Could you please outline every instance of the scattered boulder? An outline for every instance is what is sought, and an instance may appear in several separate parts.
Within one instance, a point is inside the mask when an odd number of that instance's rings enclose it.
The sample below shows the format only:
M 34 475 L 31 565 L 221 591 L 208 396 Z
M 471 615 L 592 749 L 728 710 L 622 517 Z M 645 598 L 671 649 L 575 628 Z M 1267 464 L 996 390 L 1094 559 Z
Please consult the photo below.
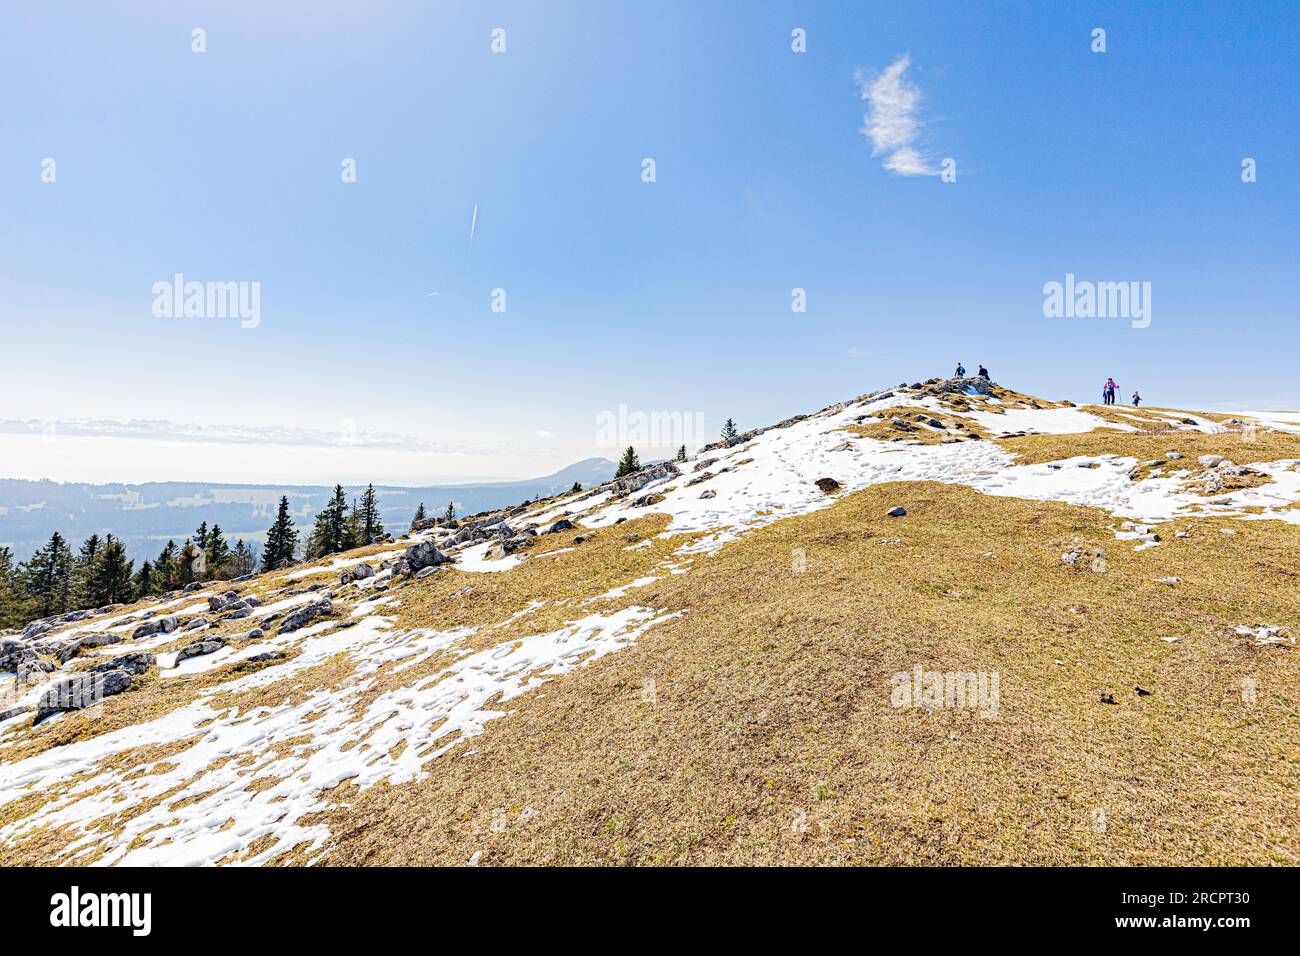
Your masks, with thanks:
M 716 497 L 716 491 L 712 489 L 707 489 L 702 491 L 699 497 L 701 499 L 710 499 Z
M 39 698 L 33 722 L 38 722 L 59 711 L 75 710 L 96 705 L 104 698 L 123 692 L 131 686 L 132 675 L 123 669 L 112 669 L 102 672 L 78 674 L 68 680 L 52 686 Z
M 825 494 L 831 494 L 836 491 L 840 490 L 841 486 L 839 482 L 832 478 L 826 477 L 815 480 L 816 486 Z
M 354 581 L 363 580 L 373 576 L 376 571 L 367 563 L 363 562 L 349 569 L 342 571 L 340 580 L 342 584 L 347 584 Z
M 901 517 L 907 514 L 905 507 L 901 506 L 896 506 L 890 509 L 886 514 L 890 517 Z
M 1198 458 L 1198 463 L 1204 467 L 1209 468 L 1215 468 L 1225 460 L 1221 455 L 1203 455 Z
M 213 638 L 206 640 L 192 643 L 182 648 L 177 654 L 175 663 L 179 664 L 183 661 L 195 657 L 210 654 L 225 646 L 226 642 L 221 638 Z
M 135 628 L 132 633 L 132 639 L 138 639 L 161 633 L 171 633 L 177 628 L 177 618 L 173 615 L 165 615 L 165 616 L 149 619 Z
M 651 482 L 681 474 L 673 462 L 660 462 L 645 467 L 636 472 L 626 475 L 611 482 L 609 486 L 612 496 L 620 496 L 629 494 L 638 490 Z M 740 440 L 736 438 L 733 443 Z
M 262 638 L 264 636 L 264 632 L 262 628 L 253 628 L 244 635 L 247 640 L 254 640 Z
M 297 609 L 287 615 L 281 624 L 278 633 L 288 633 L 301 628 L 320 616 L 332 613 L 332 605 L 328 598 Z
M 449 563 L 452 559 L 445 555 L 430 541 L 408 546 L 404 554 L 404 558 L 407 569 L 413 572 L 417 572 L 428 567 Z
M 187 622 L 183 629 L 184 630 L 192 630 L 203 627 L 208 626 L 208 618 L 201 616 L 197 616 L 188 622 Z
M 74 635 L 56 648 L 55 653 L 61 663 L 65 663 L 73 658 L 84 648 L 97 647 L 120 642 L 122 638 L 117 635 L 91 632 Z
M 544 533 L 550 534 L 566 530 L 570 530 L 574 528 L 573 522 L 566 518 L 562 518 L 553 523 Z
M 138 676 L 145 674 L 150 666 L 156 665 L 156 656 L 146 653 L 133 653 L 94 665 L 88 669 L 88 673 L 103 673 L 119 669 Z

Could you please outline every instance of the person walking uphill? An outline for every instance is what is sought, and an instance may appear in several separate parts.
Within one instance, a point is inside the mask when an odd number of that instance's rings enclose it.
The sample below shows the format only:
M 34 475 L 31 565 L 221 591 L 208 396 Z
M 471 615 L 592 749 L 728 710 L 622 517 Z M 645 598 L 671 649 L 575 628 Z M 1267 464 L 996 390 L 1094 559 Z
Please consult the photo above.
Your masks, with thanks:
M 1133 406 L 1139 406 L 1142 400 L 1139 393 L 1136 389 L 1132 395 L 1131 401 Z
M 1107 405 L 1114 405 L 1116 400 L 1117 386 L 1113 378 L 1108 378 L 1103 389 L 1103 403 Z

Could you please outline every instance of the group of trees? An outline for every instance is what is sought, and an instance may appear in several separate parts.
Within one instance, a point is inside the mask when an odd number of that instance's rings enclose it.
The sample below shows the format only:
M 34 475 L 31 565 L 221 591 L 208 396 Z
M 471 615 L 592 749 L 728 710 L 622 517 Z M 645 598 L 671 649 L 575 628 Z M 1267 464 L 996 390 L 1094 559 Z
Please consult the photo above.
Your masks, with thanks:
M 369 485 L 359 501 L 355 497 L 349 507 L 342 485 L 336 485 L 333 493 L 326 505 L 316 516 L 314 526 L 306 544 L 306 556 L 309 560 L 371 544 L 382 539 L 385 534 L 373 485 Z M 287 500 L 282 500 L 281 510 L 287 520 Z M 268 549 L 272 546 L 268 538 Z
M 642 467 L 638 455 L 633 446 L 628 446 L 617 466 L 615 477 L 619 478 L 637 471 Z M 729 441 L 739 434 L 733 419 L 728 418 L 721 431 L 721 436 L 724 441 Z M 678 450 L 675 457 L 676 462 L 683 462 L 687 460 L 686 444 L 682 444 Z
M 411 528 L 415 529 L 420 522 L 424 522 L 428 518 L 424 503 L 422 501 L 418 506 L 411 523 Z M 454 520 L 456 513 L 453 501 L 449 502 L 442 516 L 442 520 L 448 522 Z
M 138 569 L 128 557 L 122 541 L 111 534 L 90 534 L 75 552 L 61 533 L 57 532 L 25 562 L 15 563 L 10 548 L 0 548 L 0 628 L 21 626 L 28 621 L 81 608 L 92 608 L 129 601 L 179 588 L 194 581 L 235 577 L 251 572 L 256 566 L 256 548 L 240 539 L 231 548 L 219 526 L 203 524 L 180 546 L 169 540 L 155 561 L 143 560 Z

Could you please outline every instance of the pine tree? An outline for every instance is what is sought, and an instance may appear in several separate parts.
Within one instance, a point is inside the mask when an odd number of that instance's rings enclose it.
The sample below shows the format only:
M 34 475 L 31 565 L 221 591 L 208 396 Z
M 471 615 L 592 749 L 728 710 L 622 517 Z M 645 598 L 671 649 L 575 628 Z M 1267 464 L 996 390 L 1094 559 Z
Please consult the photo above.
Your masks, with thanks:
M 686 447 L 684 443 L 679 449 L 676 458 L 677 462 L 685 462 L 687 459 Z
M 23 591 L 31 600 L 33 613 L 39 618 L 66 611 L 72 602 L 72 591 L 73 555 L 64 538 L 58 532 L 54 532 L 46 546 L 37 550 L 29 560 L 19 567 L 18 575 Z
M 619 463 L 617 468 L 615 477 L 619 478 L 640 470 L 641 466 L 637 455 L 633 447 L 629 446 L 626 450 Z
M 729 417 L 724 424 L 721 434 L 722 439 L 728 441 L 736 437 L 738 433 L 733 419 Z
M 125 549 L 121 541 L 108 533 L 94 560 L 88 580 L 88 606 L 93 607 L 126 602 L 132 598 L 132 579 L 133 563 L 127 559 Z
M 373 544 L 385 535 L 376 495 L 371 483 L 361 498 L 359 523 L 364 545 Z
M 345 550 L 348 544 L 348 505 L 341 485 L 336 485 L 333 494 L 324 507 L 316 516 L 314 527 L 309 539 L 308 555 L 311 559 Z
M 177 560 L 177 584 L 182 588 L 195 581 L 203 579 L 206 565 L 206 559 L 204 551 L 187 538 L 181 547 Z
M 570 493 L 576 493 L 582 491 L 582 486 L 580 482 L 575 481 L 571 489 L 570 488 Z
M 89 582 L 95 560 L 99 552 L 101 541 L 97 533 L 92 533 L 82 544 L 73 562 L 73 603 L 78 607 L 85 607 L 94 605 L 89 592 L 90 586 Z
M 252 549 L 242 538 L 237 540 L 230 562 L 233 577 L 242 577 L 251 573 L 255 570 L 256 564 Z
M 29 619 L 27 603 L 13 560 L 12 553 L 8 547 L 0 547 L 0 629 L 21 627 Z
M 210 536 L 205 520 L 196 530 L 193 540 L 197 547 L 207 552 Z
M 453 501 L 449 502 L 444 515 L 444 521 L 450 522 L 455 519 L 456 513 Z
M 270 571 L 293 561 L 298 542 L 298 533 L 294 526 L 291 518 L 287 496 L 282 496 L 275 521 L 268 533 L 263 555 L 263 571 Z
M 411 530 L 415 530 L 419 523 L 427 520 L 425 508 L 423 502 L 420 502 L 411 523 Z
M 163 593 L 174 589 L 177 585 L 177 570 L 178 550 L 173 540 L 169 540 L 160 553 L 154 564 L 154 586 L 158 593 Z
M 214 523 L 208 535 L 206 547 L 206 565 L 209 577 L 215 580 L 222 578 L 227 566 L 231 560 L 231 551 L 218 524 Z
M 134 598 L 139 599 L 149 596 L 155 593 L 156 582 L 154 576 L 154 568 L 151 562 L 146 559 L 141 564 L 132 581 L 132 589 Z

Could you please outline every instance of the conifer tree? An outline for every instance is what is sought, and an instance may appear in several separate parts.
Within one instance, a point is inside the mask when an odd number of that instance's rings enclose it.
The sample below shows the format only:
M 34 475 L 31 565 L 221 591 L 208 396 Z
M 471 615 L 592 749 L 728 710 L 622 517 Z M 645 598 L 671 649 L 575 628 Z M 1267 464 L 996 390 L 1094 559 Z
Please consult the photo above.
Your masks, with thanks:
M 384 531 L 376 496 L 372 483 L 361 497 L 359 525 L 362 538 L 362 546 L 374 543 L 384 536 Z
M 197 580 L 202 580 L 204 575 L 206 562 L 205 554 L 194 542 L 187 538 L 181 547 L 176 561 L 177 571 L 176 577 L 178 586 L 183 587 Z
M 95 558 L 89 575 L 87 595 L 89 599 L 86 606 L 93 607 L 126 602 L 132 598 L 132 579 L 133 563 L 127 559 L 125 549 L 121 541 L 109 533 L 104 540 Z
M 275 570 L 284 563 L 293 561 L 298 542 L 298 533 L 294 526 L 291 518 L 287 496 L 282 496 L 275 521 L 268 532 L 266 544 L 263 553 L 263 571 Z
M 582 491 L 582 486 L 580 482 L 575 481 L 571 489 L 570 488 L 570 493 L 576 493 Z
M 33 605 L 32 612 L 39 618 L 66 611 L 72 602 L 73 555 L 64 538 L 55 531 L 46 545 L 36 551 L 30 559 L 21 566 L 18 576 L 24 593 L 29 597 Z
M 8 547 L 0 547 L 0 629 L 21 627 L 28 620 L 27 603 L 11 551 Z
M 427 520 L 425 508 L 423 502 L 420 502 L 411 523 L 411 529 L 414 530 L 419 523 Z
M 333 494 L 322 510 L 317 514 L 308 545 L 308 556 L 314 558 L 339 552 L 347 548 L 349 535 L 348 518 L 349 511 L 345 496 L 341 485 L 336 485 Z
M 196 530 L 193 540 L 197 547 L 206 552 L 209 544 L 210 537 L 206 521 L 204 521 Z
M 449 522 L 455 519 L 456 513 L 453 502 L 449 502 L 443 517 L 443 520 Z
M 724 424 L 721 434 L 722 440 L 730 440 L 736 437 L 738 433 L 733 419 L 729 417 Z
M 89 583 L 95 560 L 99 552 L 101 541 L 97 533 L 93 533 L 85 539 L 73 561 L 73 603 L 80 607 L 84 607 L 94 603 L 89 594 L 90 585 Z
M 208 535 L 206 549 L 206 564 L 208 576 L 213 579 L 220 579 L 231 560 L 231 554 L 230 549 L 218 524 L 214 523 Z
M 132 589 L 134 598 L 138 599 L 152 595 L 155 591 L 154 567 L 152 563 L 146 559 L 141 564 L 132 581 Z
M 157 592 L 162 593 L 172 590 L 177 586 L 177 573 L 178 549 L 173 540 L 169 540 L 160 553 L 154 564 L 154 585 Z
M 685 462 L 687 459 L 686 447 L 684 443 L 678 450 L 676 458 L 677 462 Z
M 251 547 L 242 538 L 237 540 L 230 562 L 234 577 L 241 577 L 252 573 L 255 569 L 255 563 Z
M 633 447 L 629 446 L 626 450 L 619 463 L 617 468 L 615 477 L 619 478 L 640 470 L 641 466 L 637 455 Z

